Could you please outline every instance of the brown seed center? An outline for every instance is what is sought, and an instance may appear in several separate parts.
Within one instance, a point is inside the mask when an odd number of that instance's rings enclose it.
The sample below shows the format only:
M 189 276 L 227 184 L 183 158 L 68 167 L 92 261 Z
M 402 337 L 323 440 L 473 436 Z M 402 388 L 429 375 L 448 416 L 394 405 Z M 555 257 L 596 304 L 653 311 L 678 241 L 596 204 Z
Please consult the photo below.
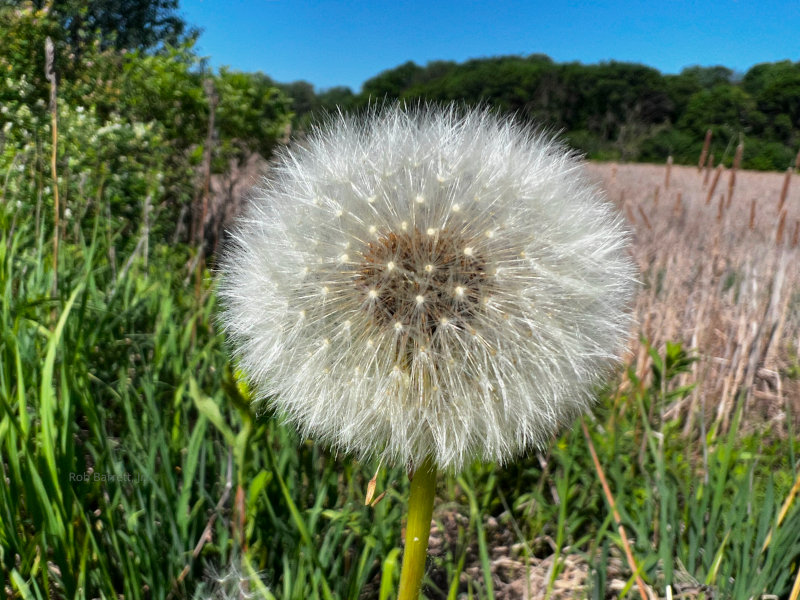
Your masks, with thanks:
M 357 287 L 367 296 L 370 314 L 376 323 L 399 330 L 411 328 L 426 338 L 432 337 L 439 327 L 448 324 L 463 328 L 469 327 L 469 323 L 480 309 L 482 298 L 488 293 L 489 279 L 486 260 L 470 241 L 445 230 L 422 232 L 416 229 L 412 232 L 388 233 L 369 243 L 363 253 L 363 262 L 356 278 Z

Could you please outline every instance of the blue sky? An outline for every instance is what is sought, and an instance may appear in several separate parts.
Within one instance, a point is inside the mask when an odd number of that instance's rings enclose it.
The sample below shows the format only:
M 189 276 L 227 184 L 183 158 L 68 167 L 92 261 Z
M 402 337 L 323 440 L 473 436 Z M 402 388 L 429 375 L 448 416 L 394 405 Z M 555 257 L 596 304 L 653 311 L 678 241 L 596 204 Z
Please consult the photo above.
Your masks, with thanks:
M 709 1 L 663 0 L 551 1 L 459 0 L 321 0 L 317 2 L 292 0 L 180 0 L 180 13 L 188 23 L 203 29 L 196 49 L 216 67 L 225 66 L 244 71 L 262 71 L 281 83 L 304 79 L 321 89 L 343 84 L 358 92 L 363 82 L 380 72 L 411 60 L 421 65 L 433 60 L 452 60 L 460 62 L 470 58 L 515 54 L 545 53 L 558 62 L 573 61 L 592 63 L 608 60 L 636 62 L 652 66 L 665 73 L 678 73 L 684 66 L 721 64 L 741 72 L 758 63 L 788 59 L 800 61 L 800 0 L 723 0 Z

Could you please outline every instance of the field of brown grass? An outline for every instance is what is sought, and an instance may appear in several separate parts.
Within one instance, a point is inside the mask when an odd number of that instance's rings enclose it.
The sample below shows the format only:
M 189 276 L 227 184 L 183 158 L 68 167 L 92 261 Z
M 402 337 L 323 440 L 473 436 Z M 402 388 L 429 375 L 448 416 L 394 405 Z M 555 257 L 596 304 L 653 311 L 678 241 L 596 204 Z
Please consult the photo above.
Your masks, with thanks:
M 680 342 L 698 358 L 690 372 L 681 376 L 680 385 L 696 383 L 691 395 L 664 408 L 664 418 L 682 416 L 686 433 L 699 432 L 715 426 L 723 430 L 728 427 L 738 401 L 743 401 L 746 426 L 786 434 L 800 425 L 800 202 L 800 175 L 739 171 L 731 181 L 732 170 L 700 171 L 695 167 L 592 163 L 587 167 L 626 214 L 635 234 L 634 255 L 640 266 L 643 286 L 636 307 L 639 334 L 662 353 L 667 341 Z M 647 377 L 651 363 L 645 344 L 635 344 L 629 359 L 640 377 Z M 782 204 L 781 195 L 788 178 L 789 182 Z

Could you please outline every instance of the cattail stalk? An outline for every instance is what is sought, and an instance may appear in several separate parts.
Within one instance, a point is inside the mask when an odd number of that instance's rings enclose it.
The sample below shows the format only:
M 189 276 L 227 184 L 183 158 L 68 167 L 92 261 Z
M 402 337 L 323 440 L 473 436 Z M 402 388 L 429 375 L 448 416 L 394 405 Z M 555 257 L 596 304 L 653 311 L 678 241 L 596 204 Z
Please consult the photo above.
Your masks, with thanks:
M 710 174 L 714 164 L 714 155 L 710 154 L 706 163 L 704 176 L 702 186 L 704 189 L 708 185 Z
M 715 190 L 721 175 L 724 168 L 724 166 L 721 162 L 717 167 L 708 192 L 706 200 L 706 205 L 710 204 Z
M 675 202 L 673 208 L 673 212 L 676 217 L 679 216 L 682 211 L 682 192 L 679 191 L 676 196 Z
M 57 293 L 59 240 L 60 216 L 59 193 L 57 170 L 57 144 L 58 140 L 57 117 L 57 83 L 54 71 L 54 45 L 49 35 L 45 41 L 45 76 L 50 85 L 49 107 L 51 118 L 52 147 L 51 152 L 51 174 L 53 182 L 54 212 L 53 255 L 53 281 L 52 292 L 55 297 Z
M 783 209 L 788 195 L 788 191 L 791 179 L 792 172 L 792 168 L 790 166 L 786 171 L 780 195 L 778 207 L 779 214 Z
M 673 164 L 673 157 L 670 155 L 667 160 L 666 167 L 665 178 L 665 182 L 664 184 L 665 190 L 669 190 L 671 173 L 671 169 Z
M 783 242 L 783 239 L 785 227 L 787 212 L 786 210 L 781 210 L 780 216 L 776 233 L 776 244 L 780 246 Z
M 719 198 L 717 218 L 718 222 L 721 221 L 724 214 L 725 206 L 725 196 L 722 194 L 720 194 Z
M 659 199 L 660 193 L 660 189 L 657 185 L 654 189 L 654 206 L 658 206 Z
M 756 201 L 754 198 L 751 202 L 750 211 L 749 224 L 749 228 L 751 231 L 754 230 L 755 219 L 756 213 Z
M 737 146 L 728 184 L 727 203 L 727 207 L 731 206 L 732 199 L 734 191 L 736 179 L 736 173 L 740 167 L 743 151 L 743 144 L 741 143 Z
M 625 205 L 625 210 L 629 223 L 633 225 L 637 222 L 636 221 L 634 214 L 631 209 L 629 205 Z
M 704 142 L 698 163 L 698 173 L 702 170 L 709 152 L 712 135 L 712 130 L 708 129 L 706 133 Z
M 646 214 L 642 208 L 639 204 L 638 209 L 638 210 L 641 215 L 645 225 L 646 226 L 648 230 L 652 230 L 652 227 L 650 222 Z

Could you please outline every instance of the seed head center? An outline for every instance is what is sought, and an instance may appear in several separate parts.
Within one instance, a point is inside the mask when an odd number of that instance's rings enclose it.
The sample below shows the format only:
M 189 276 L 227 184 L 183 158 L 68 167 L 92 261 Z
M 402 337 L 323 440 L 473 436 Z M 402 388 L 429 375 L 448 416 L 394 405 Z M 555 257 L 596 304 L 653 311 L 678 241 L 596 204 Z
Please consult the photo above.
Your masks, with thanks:
M 436 231 L 436 236 L 416 229 L 412 231 L 391 232 L 381 235 L 366 244 L 355 280 L 357 288 L 365 295 L 365 304 L 375 324 L 400 331 L 420 334 L 425 338 L 431 338 L 438 328 L 445 326 L 460 326 L 467 330 L 481 308 L 481 298 L 486 295 L 491 284 L 486 259 L 474 245 L 474 240 L 444 229 Z

